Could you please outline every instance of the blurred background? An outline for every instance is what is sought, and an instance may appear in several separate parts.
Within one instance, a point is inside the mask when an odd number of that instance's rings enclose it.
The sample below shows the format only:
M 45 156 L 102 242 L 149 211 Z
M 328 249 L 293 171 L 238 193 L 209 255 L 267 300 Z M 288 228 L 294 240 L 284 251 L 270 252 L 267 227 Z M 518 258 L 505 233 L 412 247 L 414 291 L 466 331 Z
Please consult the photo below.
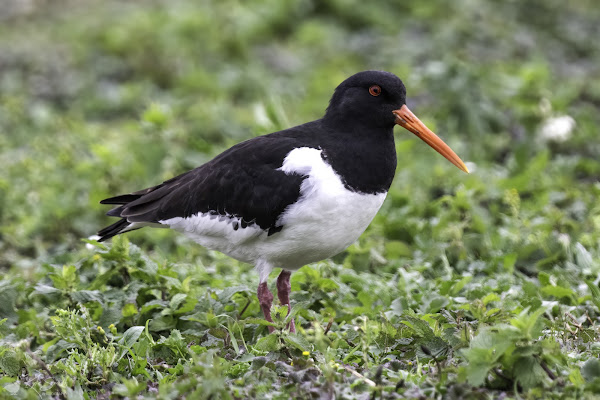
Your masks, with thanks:
M 69 251 L 83 248 L 81 240 L 111 222 L 100 199 L 153 185 L 200 164 L 239 141 L 322 117 L 333 89 L 348 76 L 365 69 L 387 70 L 401 77 L 407 86 L 409 107 L 468 163 L 473 172 L 466 176 L 410 134 L 399 129 L 396 137 L 399 162 L 395 183 L 382 212 L 359 244 L 340 257 L 351 257 L 356 269 L 387 261 L 392 269 L 405 260 L 428 261 L 435 266 L 444 260 L 458 270 L 510 256 L 506 264 L 528 273 L 567 260 L 575 242 L 588 251 L 598 251 L 600 231 L 600 142 L 598 138 L 600 93 L 600 8 L 594 0 L 507 0 L 491 2 L 472 0 L 414 2 L 341 0 L 219 1 L 2 0 L 0 10 L 0 267 L 25 267 L 40 259 L 67 259 Z M 188 241 L 168 231 L 138 231 L 128 236 L 145 248 L 189 260 L 205 253 L 199 246 L 176 246 Z

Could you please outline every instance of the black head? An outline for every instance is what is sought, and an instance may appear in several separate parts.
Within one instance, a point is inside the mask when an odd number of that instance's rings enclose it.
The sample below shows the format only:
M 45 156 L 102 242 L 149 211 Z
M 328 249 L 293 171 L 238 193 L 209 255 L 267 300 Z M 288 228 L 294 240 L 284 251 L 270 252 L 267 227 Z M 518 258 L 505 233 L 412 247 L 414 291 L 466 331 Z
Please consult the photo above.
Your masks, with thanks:
M 468 172 L 467 168 L 460 158 L 438 137 L 421 122 L 410 110 L 406 105 L 406 90 L 402 81 L 393 74 L 382 71 L 365 71 L 356 74 L 342 82 L 335 90 L 323 120 L 332 130 L 343 134 L 358 133 L 362 135 L 373 135 L 380 138 L 379 132 L 391 136 L 394 125 L 399 125 L 412 132 L 463 171 Z
M 364 71 L 356 74 L 343 81 L 336 89 L 331 99 L 324 118 L 327 122 L 333 122 L 340 126 L 340 121 L 345 125 L 357 125 L 371 127 L 392 128 L 397 121 L 393 111 L 401 108 L 406 103 L 406 89 L 402 81 L 396 75 L 382 71 Z

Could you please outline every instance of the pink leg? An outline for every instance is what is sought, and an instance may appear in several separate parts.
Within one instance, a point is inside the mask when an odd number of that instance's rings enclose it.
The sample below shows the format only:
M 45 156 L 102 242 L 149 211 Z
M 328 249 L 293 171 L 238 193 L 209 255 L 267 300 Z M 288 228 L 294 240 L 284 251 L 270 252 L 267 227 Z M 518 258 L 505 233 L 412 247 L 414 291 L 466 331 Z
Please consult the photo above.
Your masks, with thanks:
M 273 294 L 269 291 L 268 286 L 266 282 L 261 282 L 258 287 L 257 298 L 258 296 L 260 306 L 262 310 L 266 320 L 269 322 L 273 322 L 271 316 L 271 307 L 273 299 Z M 274 327 L 270 326 L 268 328 L 270 333 L 274 332 Z
M 291 272 L 284 270 L 283 269 L 277 279 L 277 287 L 278 297 L 282 305 L 287 305 L 288 309 L 288 316 L 291 311 L 291 307 L 290 303 L 289 296 L 291 290 L 291 286 L 290 281 Z M 293 334 L 295 331 L 295 323 L 293 318 L 289 324 L 288 328 Z

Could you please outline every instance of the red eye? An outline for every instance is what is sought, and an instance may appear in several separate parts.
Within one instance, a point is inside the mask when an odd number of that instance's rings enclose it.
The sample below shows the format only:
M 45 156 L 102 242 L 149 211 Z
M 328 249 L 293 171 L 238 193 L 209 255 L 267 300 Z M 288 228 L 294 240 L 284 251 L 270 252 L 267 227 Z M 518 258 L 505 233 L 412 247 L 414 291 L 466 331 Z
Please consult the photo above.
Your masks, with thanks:
M 372 96 L 376 96 L 375 97 L 380 95 L 382 91 L 379 85 L 374 85 L 369 88 L 369 92 Z

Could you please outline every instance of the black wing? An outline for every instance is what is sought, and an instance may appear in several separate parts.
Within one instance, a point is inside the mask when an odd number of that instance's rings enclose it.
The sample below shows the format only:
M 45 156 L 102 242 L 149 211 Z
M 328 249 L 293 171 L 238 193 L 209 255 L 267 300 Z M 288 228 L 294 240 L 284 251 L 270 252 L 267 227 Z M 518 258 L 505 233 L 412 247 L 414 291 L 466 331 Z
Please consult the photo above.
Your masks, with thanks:
M 240 217 L 242 229 L 253 223 L 272 234 L 279 231 L 283 228 L 277 225 L 277 220 L 287 207 L 299 198 L 301 182 L 307 177 L 303 175 L 287 174 L 279 170 L 287 154 L 296 147 L 307 147 L 306 136 L 300 142 L 298 132 L 291 131 L 287 136 L 284 132 L 259 137 L 237 144 L 204 165 L 155 186 L 139 191 L 102 200 L 101 204 L 115 204 L 119 206 L 109 211 L 106 215 L 123 218 L 120 221 L 98 232 L 101 241 L 128 230 L 133 227 L 149 223 L 154 223 L 176 217 L 188 217 L 198 213 L 210 213 L 216 215 Z M 318 147 L 313 143 L 310 147 Z

